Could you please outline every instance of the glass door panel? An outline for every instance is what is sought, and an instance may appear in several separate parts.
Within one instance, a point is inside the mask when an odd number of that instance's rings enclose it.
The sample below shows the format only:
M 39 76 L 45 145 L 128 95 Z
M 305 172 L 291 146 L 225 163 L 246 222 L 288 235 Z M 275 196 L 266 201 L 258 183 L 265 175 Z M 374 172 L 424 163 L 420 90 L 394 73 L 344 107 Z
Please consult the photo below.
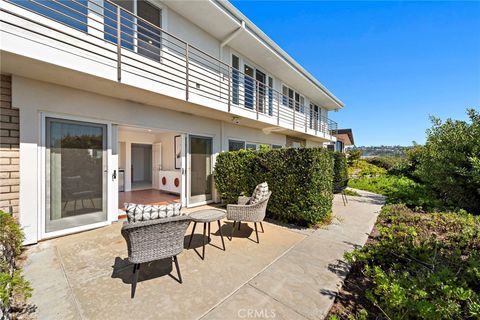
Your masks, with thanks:
M 189 204 L 193 204 L 207 201 L 212 199 L 212 138 L 195 136 L 189 136 L 189 177 L 190 185 Z
M 244 67 L 244 74 L 245 72 L 244 81 L 244 101 L 245 107 L 253 110 L 254 105 L 255 80 L 254 82 L 254 69 L 250 67 L 246 64 Z
M 257 101 L 257 110 L 262 113 L 266 113 L 265 107 L 266 87 L 266 75 L 262 72 L 258 70 L 256 70 L 256 80 L 258 88 L 257 89 L 257 97 L 256 95 Z
M 105 172 L 107 168 L 106 149 L 106 125 L 51 118 L 46 118 L 46 233 L 105 221 L 107 220 L 106 201 L 106 185 Z
M 161 33 L 160 29 L 161 27 L 161 9 L 144 0 L 137 1 L 137 13 L 139 17 L 145 19 L 145 21 L 138 19 L 138 53 L 151 59 L 158 61 L 160 61 Z

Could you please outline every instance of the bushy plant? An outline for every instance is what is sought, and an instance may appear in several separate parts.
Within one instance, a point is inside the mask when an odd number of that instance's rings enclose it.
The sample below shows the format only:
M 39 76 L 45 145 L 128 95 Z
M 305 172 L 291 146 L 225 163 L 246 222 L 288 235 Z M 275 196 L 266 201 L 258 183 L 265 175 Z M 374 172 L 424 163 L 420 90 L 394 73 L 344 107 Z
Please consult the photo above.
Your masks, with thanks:
M 250 195 L 257 184 L 266 181 L 272 193 L 267 210 L 267 216 L 282 221 L 304 225 L 313 225 L 321 222 L 329 218 L 331 213 L 333 195 L 332 191 L 333 169 L 333 157 L 330 151 L 320 148 L 289 148 L 281 149 L 255 151 L 251 150 L 230 152 L 225 152 L 218 155 L 215 167 L 215 184 L 223 200 L 228 203 L 236 203 L 238 195 Z
M 414 212 L 402 205 L 388 205 L 383 208 L 376 225 L 377 232 L 364 247 L 345 255 L 346 260 L 352 264 L 352 268 L 361 270 L 359 281 L 366 287 L 365 295 L 371 303 L 369 313 L 383 318 L 396 319 L 480 319 L 480 218 L 464 213 L 439 213 L 427 214 Z
M 24 237 L 23 233 L 15 219 L 10 215 L 0 210 L 0 296 L 0 313 L 8 313 L 12 299 L 15 296 L 17 300 L 22 301 L 31 296 L 31 290 L 29 283 L 23 277 L 20 270 L 16 269 L 15 263 L 15 259 L 21 252 L 21 247 Z
M 355 160 L 349 165 L 348 169 L 348 173 L 349 177 L 375 177 L 385 175 L 387 171 L 386 170 L 375 165 L 369 163 L 364 160 Z
M 360 159 L 362 155 L 362 151 L 359 149 L 349 149 L 347 152 L 347 157 L 349 165 L 355 161 L 360 160 Z
M 433 127 L 427 131 L 427 141 L 421 154 L 415 174 L 422 181 L 435 191 L 446 207 L 461 208 L 473 213 L 480 214 L 480 114 L 471 108 L 468 112 L 470 122 L 449 119 L 443 123 L 437 118 L 432 118 Z
M 384 195 L 387 197 L 386 202 L 389 203 L 401 203 L 413 208 L 420 208 L 425 210 L 437 208 L 439 204 L 426 186 L 422 184 L 418 183 L 411 179 L 403 176 L 383 175 L 385 176 L 373 177 L 365 177 L 349 180 L 349 187 Z
M 341 152 L 333 152 L 334 166 L 333 183 L 334 189 L 334 193 L 341 192 L 347 185 L 348 177 L 347 160 L 345 154 Z
M 385 156 L 383 157 L 376 157 L 366 158 L 365 161 L 369 163 L 382 168 L 386 170 L 390 170 L 391 169 L 403 160 L 403 158 L 399 157 L 389 157 Z
M 235 203 L 240 195 L 246 196 L 253 191 L 256 181 L 252 176 L 251 171 L 257 154 L 251 150 L 240 150 L 238 151 L 233 151 L 220 153 L 216 158 L 215 170 L 214 175 L 216 188 L 219 193 L 221 198 L 227 203 Z

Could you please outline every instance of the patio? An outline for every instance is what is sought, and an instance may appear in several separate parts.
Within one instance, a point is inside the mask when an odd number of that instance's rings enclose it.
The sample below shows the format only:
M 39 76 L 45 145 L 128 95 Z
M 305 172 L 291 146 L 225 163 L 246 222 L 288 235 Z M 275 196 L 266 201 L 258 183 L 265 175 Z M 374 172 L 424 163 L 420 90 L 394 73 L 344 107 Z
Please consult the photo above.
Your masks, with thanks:
M 232 241 L 226 240 L 226 251 L 220 250 L 221 244 L 217 226 L 212 224 L 212 242 L 206 249 L 206 259 L 202 261 L 195 249 L 201 248 L 203 239 L 198 228 L 192 243 L 192 249 L 184 251 L 178 256 L 183 279 L 183 285 L 173 279 L 177 276 L 170 259 L 146 264 L 141 268 L 135 299 L 130 299 L 130 287 L 132 276 L 132 265 L 126 261 L 127 252 L 125 242 L 120 233 L 122 221 L 103 228 L 42 242 L 28 248 L 24 274 L 34 288 L 31 302 L 37 306 L 36 317 L 40 319 L 119 319 L 128 318 L 151 319 L 224 319 L 248 318 L 303 319 L 317 319 L 323 317 L 328 311 L 347 271 L 346 266 L 340 261 L 344 252 L 364 243 L 383 202 L 383 197 L 360 191 L 361 198 L 349 197 L 350 204 L 344 207 L 340 196 L 334 199 L 334 213 L 337 219 L 328 227 L 316 230 L 280 226 L 272 223 L 264 222 L 265 233 L 260 233 L 260 245 L 253 241 L 255 235 L 251 226 L 242 225 L 241 232 L 236 232 Z M 221 227 L 225 235 L 230 235 L 232 223 L 224 222 Z M 193 223 L 185 234 L 185 248 L 188 242 Z

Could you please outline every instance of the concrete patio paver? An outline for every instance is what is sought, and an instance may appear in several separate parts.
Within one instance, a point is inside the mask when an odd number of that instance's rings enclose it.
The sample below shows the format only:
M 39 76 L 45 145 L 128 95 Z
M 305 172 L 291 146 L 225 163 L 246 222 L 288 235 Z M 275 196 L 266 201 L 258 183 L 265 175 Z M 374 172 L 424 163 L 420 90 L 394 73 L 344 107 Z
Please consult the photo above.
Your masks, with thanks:
M 31 301 L 38 306 L 36 317 L 40 319 L 235 319 L 255 318 L 282 319 L 321 319 L 328 311 L 347 271 L 346 267 L 340 263 L 344 252 L 365 243 L 383 201 L 381 197 L 361 191 L 362 198 L 349 197 L 350 203 L 344 207 L 339 197 L 334 200 L 334 213 L 338 221 L 323 229 L 313 230 L 298 230 L 264 222 L 265 233 L 260 233 L 260 245 L 253 241 L 252 228 L 243 223 L 241 232 L 236 232 L 233 241 L 226 241 L 226 251 L 220 250 L 221 244 L 217 228 L 212 228 L 212 244 L 206 247 L 206 260 L 202 261 L 194 250 L 186 250 L 178 257 L 184 283 L 180 284 L 175 280 L 176 274 L 169 259 L 142 265 L 135 299 L 130 299 L 130 290 L 132 266 L 126 259 L 126 245 L 120 234 L 121 222 L 107 227 L 42 242 L 28 249 L 28 258 L 25 265 L 25 275 L 35 289 Z M 201 250 L 202 236 L 197 233 L 191 246 Z M 223 235 L 230 234 L 231 222 L 222 225 Z M 184 238 L 187 244 L 191 230 L 192 223 Z

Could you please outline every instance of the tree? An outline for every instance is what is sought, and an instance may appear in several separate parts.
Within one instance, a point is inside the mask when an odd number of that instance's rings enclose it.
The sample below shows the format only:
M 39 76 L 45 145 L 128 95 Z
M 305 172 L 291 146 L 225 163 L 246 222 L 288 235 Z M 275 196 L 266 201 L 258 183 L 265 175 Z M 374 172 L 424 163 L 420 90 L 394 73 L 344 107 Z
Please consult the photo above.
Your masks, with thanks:
M 427 131 L 427 141 L 419 156 L 418 162 L 416 166 L 415 175 L 438 195 L 439 199 L 443 201 L 445 206 L 453 208 L 462 208 L 473 213 L 480 214 L 480 113 L 473 109 L 467 109 L 470 122 L 449 119 L 443 123 L 440 119 L 432 117 L 432 128 Z

